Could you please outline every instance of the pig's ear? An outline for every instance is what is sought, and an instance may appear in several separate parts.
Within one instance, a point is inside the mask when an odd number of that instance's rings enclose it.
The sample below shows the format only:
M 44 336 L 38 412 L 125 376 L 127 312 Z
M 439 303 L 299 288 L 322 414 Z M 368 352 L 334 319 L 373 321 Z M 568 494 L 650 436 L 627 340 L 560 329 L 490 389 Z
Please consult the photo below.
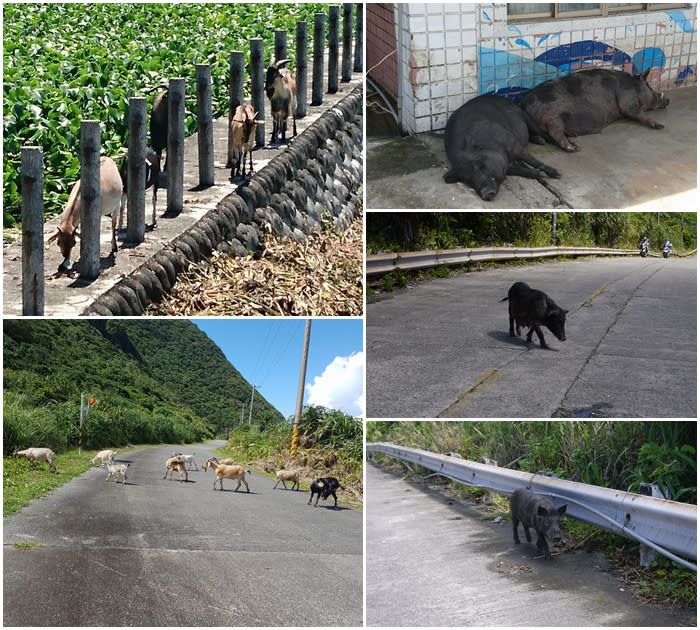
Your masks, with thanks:
M 642 80 L 646 81 L 651 69 L 651 66 L 644 71 L 644 72 L 639 75 Z
M 567 508 L 567 505 L 566 504 L 557 509 L 559 513 L 562 517 L 565 513 Z
M 537 514 L 540 516 L 546 516 L 547 514 L 547 509 L 544 507 L 540 505 L 537 509 Z

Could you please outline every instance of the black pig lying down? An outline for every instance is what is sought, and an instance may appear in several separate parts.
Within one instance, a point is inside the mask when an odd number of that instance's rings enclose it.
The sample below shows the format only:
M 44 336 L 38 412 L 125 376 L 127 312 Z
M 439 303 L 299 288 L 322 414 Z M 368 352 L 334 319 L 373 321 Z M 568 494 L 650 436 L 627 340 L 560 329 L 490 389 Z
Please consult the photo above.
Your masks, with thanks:
M 452 183 L 460 181 L 475 189 L 482 199 L 489 201 L 493 200 L 506 176 L 511 174 L 541 180 L 545 175 L 556 178 L 561 177 L 557 170 L 544 164 L 525 151 L 530 133 L 527 115 L 516 104 L 504 97 L 496 95 L 482 95 L 465 103 L 448 118 L 445 134 L 445 148 L 451 168 L 444 176 L 445 182 Z M 523 162 L 535 168 L 529 168 L 524 165 L 515 165 L 514 162 Z
M 655 93 L 646 81 L 650 68 L 640 75 L 631 75 L 625 72 L 599 68 L 578 72 L 541 83 L 527 93 L 521 100 L 521 106 L 537 127 L 537 132 L 551 142 L 570 152 L 581 149 L 566 137 L 599 133 L 607 125 L 620 118 L 631 118 L 654 129 L 662 129 L 663 125 L 649 118 L 644 112 L 652 109 L 665 108 L 670 102 L 662 93 Z
M 561 529 L 560 520 L 566 510 L 566 504 L 557 509 L 548 498 L 536 495 L 530 490 L 524 488 L 515 491 L 510 500 L 510 507 L 514 541 L 516 545 L 520 543 L 517 530 L 518 524 L 522 523 L 527 541 L 531 543 L 530 527 L 534 528 L 537 535 L 537 549 L 544 552 L 546 561 L 551 559 L 551 549 L 554 544 L 561 541 Z
M 567 310 L 562 309 L 542 291 L 532 289 L 525 282 L 515 282 L 509 290 L 508 296 L 500 301 L 509 301 L 509 332 L 510 336 L 520 336 L 521 327 L 530 327 L 526 340 L 529 344 L 532 340 L 532 334 L 536 331 L 542 348 L 548 348 L 539 325 L 544 325 L 561 341 L 566 341 L 565 328 L 565 322 Z M 514 322 L 517 327 L 517 335 L 514 329 Z

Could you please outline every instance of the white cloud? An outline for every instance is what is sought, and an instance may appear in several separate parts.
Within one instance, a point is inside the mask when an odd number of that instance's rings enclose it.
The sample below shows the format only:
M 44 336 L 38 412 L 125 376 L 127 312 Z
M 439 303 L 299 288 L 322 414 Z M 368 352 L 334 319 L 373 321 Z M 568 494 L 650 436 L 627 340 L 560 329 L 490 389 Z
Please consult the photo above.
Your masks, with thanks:
M 364 416 L 365 398 L 363 383 L 364 352 L 352 354 L 348 357 L 337 357 L 326 367 L 321 375 L 314 378 L 313 384 L 306 383 L 307 404 L 323 406 L 332 409 L 340 410 L 353 416 Z

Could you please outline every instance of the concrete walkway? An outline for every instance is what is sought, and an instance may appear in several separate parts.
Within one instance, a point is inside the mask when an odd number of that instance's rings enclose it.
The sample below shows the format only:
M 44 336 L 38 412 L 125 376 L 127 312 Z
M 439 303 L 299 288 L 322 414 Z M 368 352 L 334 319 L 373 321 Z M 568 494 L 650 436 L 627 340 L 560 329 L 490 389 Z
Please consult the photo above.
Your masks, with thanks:
M 119 235 L 119 250 L 115 257 L 110 256 L 110 233 L 111 219 L 103 217 L 101 225 L 101 270 L 97 279 L 91 282 L 67 275 L 55 275 L 62 258 L 55 243 L 45 246 L 44 259 L 45 299 L 44 315 L 56 317 L 72 317 L 80 314 L 99 297 L 198 221 L 228 195 L 236 190 L 242 179 L 237 177 L 234 183 L 230 181 L 230 169 L 226 169 L 227 153 L 228 116 L 214 120 L 215 185 L 204 189 L 199 189 L 198 150 L 198 138 L 196 133 L 185 140 L 183 211 L 177 217 L 163 218 L 167 205 L 167 174 L 162 172 L 157 207 L 157 229 L 148 232 L 152 210 L 152 190 L 146 191 L 146 219 L 147 229 L 144 242 L 136 246 L 125 243 L 126 225 Z M 15 317 L 22 315 L 22 254 L 21 241 L 3 248 L 3 315 Z M 349 83 L 339 83 L 339 91 L 334 94 L 324 93 L 322 106 L 307 106 L 307 115 L 297 121 L 297 131 L 299 135 L 330 108 L 348 95 L 363 82 L 363 73 L 354 73 Z M 254 172 L 260 171 L 286 145 L 269 147 L 269 142 L 272 129 L 269 100 L 265 100 L 265 147 L 256 148 L 253 152 Z M 44 242 L 56 231 L 58 217 L 44 223 Z M 73 262 L 79 258 L 79 240 L 72 255 Z
M 484 201 L 464 184 L 445 184 L 442 178 L 448 166 L 442 133 L 425 133 L 404 137 L 367 137 L 367 154 L 366 208 L 371 209 L 417 209 L 544 208 L 666 210 L 686 210 L 695 208 L 697 191 L 697 89 L 693 86 L 668 92 L 670 103 L 667 109 L 653 111 L 651 117 L 666 126 L 661 130 L 654 130 L 630 120 L 616 121 L 598 134 L 579 137 L 576 141 L 581 147 L 580 153 L 568 154 L 553 145 L 528 145 L 528 150 L 539 160 L 558 169 L 562 174 L 561 179 L 548 179 L 544 182 L 511 176 L 507 178 L 493 202 Z

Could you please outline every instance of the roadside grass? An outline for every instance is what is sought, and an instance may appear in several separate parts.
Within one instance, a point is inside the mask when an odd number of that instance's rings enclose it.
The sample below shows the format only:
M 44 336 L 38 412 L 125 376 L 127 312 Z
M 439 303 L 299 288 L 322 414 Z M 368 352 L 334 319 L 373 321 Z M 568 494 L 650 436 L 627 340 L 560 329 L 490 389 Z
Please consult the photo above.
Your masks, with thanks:
M 53 473 L 46 462 L 35 462 L 35 468 L 31 467 L 30 462 L 24 458 L 7 457 L 3 458 L 3 516 L 8 516 L 17 512 L 34 499 L 42 498 L 94 466 L 89 462 L 99 450 L 83 450 L 79 457 L 77 448 L 56 455 L 54 459 L 54 464 L 59 474 Z M 119 448 L 118 457 L 124 453 L 147 447 L 150 445 L 141 445 L 131 448 Z

